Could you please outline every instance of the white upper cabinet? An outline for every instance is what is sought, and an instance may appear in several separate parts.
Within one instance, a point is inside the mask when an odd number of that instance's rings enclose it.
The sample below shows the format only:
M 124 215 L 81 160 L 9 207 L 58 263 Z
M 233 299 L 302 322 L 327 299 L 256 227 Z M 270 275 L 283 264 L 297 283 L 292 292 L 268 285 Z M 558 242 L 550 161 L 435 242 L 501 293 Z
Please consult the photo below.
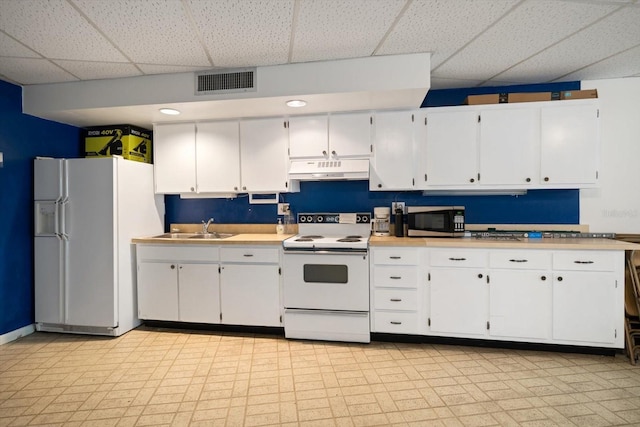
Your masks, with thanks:
M 557 101 L 542 107 L 541 112 L 541 164 L 540 175 L 541 183 L 550 187 L 574 187 L 578 184 L 593 184 L 597 182 L 599 140 L 599 134 L 598 105 L 591 100 L 585 101 Z
M 414 190 L 414 172 L 411 161 L 414 157 L 415 151 L 414 139 L 416 114 L 411 111 L 390 111 L 376 114 L 374 122 L 374 136 L 373 140 L 374 156 L 371 160 L 370 175 L 370 190 Z
M 328 156 L 328 146 L 329 142 L 328 135 L 328 115 L 318 115 L 316 116 L 299 116 L 289 118 L 289 156 L 292 158 L 316 158 Z
M 476 187 L 478 178 L 478 146 L 477 142 L 478 128 L 478 112 L 474 109 L 459 109 L 447 111 L 439 108 L 427 112 L 426 139 L 425 149 L 423 150 L 424 158 L 420 161 L 427 179 L 424 183 L 424 188 L 445 186 L 450 187 Z
M 480 129 L 480 185 L 497 185 L 527 187 L 538 181 L 537 166 L 539 159 L 537 148 L 540 135 L 539 127 L 540 117 L 539 109 L 524 104 L 513 107 L 487 110 L 481 112 Z
M 241 191 L 254 193 L 265 192 L 288 192 L 288 160 L 287 156 L 288 136 L 286 121 L 282 118 L 262 118 L 260 119 L 249 119 L 240 121 L 241 159 L 241 178 L 242 186 Z
M 354 158 L 365 158 L 370 156 L 371 148 L 371 137 L 372 117 L 370 113 L 359 112 L 357 113 L 304 116 L 289 117 L 289 157 L 293 159 L 300 158 L 327 159 Z
M 195 159 L 196 153 L 195 140 L 196 127 L 194 123 L 182 123 L 178 124 L 155 124 L 154 129 L 154 159 L 155 193 L 196 193 L 196 164 Z
M 239 191 L 240 183 L 240 153 L 239 124 L 237 120 L 229 121 L 197 123 L 196 146 L 197 190 L 200 193 L 233 192 Z
M 361 112 L 357 113 L 331 114 L 329 120 L 329 155 L 333 158 L 341 158 L 370 157 L 371 151 L 372 114 L 368 112 Z

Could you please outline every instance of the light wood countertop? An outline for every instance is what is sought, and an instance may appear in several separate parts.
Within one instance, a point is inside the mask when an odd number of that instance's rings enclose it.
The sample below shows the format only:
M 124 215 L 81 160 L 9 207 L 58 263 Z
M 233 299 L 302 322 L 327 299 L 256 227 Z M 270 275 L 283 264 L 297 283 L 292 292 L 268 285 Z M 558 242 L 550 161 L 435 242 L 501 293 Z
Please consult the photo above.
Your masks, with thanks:
M 610 239 L 570 238 L 550 238 L 507 240 L 499 240 L 468 238 L 437 238 L 399 237 L 388 236 L 380 237 L 372 236 L 370 240 L 370 247 L 398 246 L 411 247 L 434 247 L 504 249 L 562 249 L 585 250 L 640 250 L 640 244 Z
M 274 233 L 270 234 L 250 233 L 242 233 L 223 239 L 215 239 L 179 238 L 160 238 L 151 236 L 131 239 L 133 243 L 160 244 L 191 245 L 281 245 L 283 240 L 294 235 L 286 234 L 279 235 Z

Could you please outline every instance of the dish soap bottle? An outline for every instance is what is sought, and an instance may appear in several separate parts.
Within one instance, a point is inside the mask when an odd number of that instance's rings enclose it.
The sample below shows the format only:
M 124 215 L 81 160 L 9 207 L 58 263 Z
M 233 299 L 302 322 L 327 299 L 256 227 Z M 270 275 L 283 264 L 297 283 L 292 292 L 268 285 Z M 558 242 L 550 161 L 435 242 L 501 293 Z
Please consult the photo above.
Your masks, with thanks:
M 283 234 L 284 234 L 284 225 L 282 224 L 282 220 L 279 218 L 278 217 L 276 228 L 276 233 L 280 235 Z

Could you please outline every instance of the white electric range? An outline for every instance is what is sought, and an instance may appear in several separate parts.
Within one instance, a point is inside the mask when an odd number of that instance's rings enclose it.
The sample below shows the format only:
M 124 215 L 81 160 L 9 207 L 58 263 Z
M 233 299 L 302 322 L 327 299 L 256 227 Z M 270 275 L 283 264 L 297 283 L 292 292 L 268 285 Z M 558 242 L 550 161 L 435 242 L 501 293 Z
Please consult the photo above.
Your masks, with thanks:
M 355 342 L 370 342 L 369 307 L 369 267 L 368 246 L 371 214 L 367 213 L 325 213 L 321 214 L 298 214 L 299 234 L 284 241 L 284 321 L 285 336 L 289 338 Z

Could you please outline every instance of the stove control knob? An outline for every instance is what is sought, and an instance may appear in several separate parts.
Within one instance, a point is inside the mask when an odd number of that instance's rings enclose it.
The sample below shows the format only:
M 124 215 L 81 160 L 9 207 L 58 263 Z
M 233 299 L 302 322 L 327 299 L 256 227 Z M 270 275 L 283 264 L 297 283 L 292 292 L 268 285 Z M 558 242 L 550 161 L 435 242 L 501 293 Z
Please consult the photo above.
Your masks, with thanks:
M 319 222 L 319 223 L 324 221 L 324 217 L 320 215 L 317 218 L 317 222 Z
M 306 217 L 303 215 L 301 215 L 300 218 L 300 222 L 302 223 L 306 222 Z
M 312 223 L 313 221 L 313 216 L 309 215 L 308 217 L 307 215 L 307 222 Z

